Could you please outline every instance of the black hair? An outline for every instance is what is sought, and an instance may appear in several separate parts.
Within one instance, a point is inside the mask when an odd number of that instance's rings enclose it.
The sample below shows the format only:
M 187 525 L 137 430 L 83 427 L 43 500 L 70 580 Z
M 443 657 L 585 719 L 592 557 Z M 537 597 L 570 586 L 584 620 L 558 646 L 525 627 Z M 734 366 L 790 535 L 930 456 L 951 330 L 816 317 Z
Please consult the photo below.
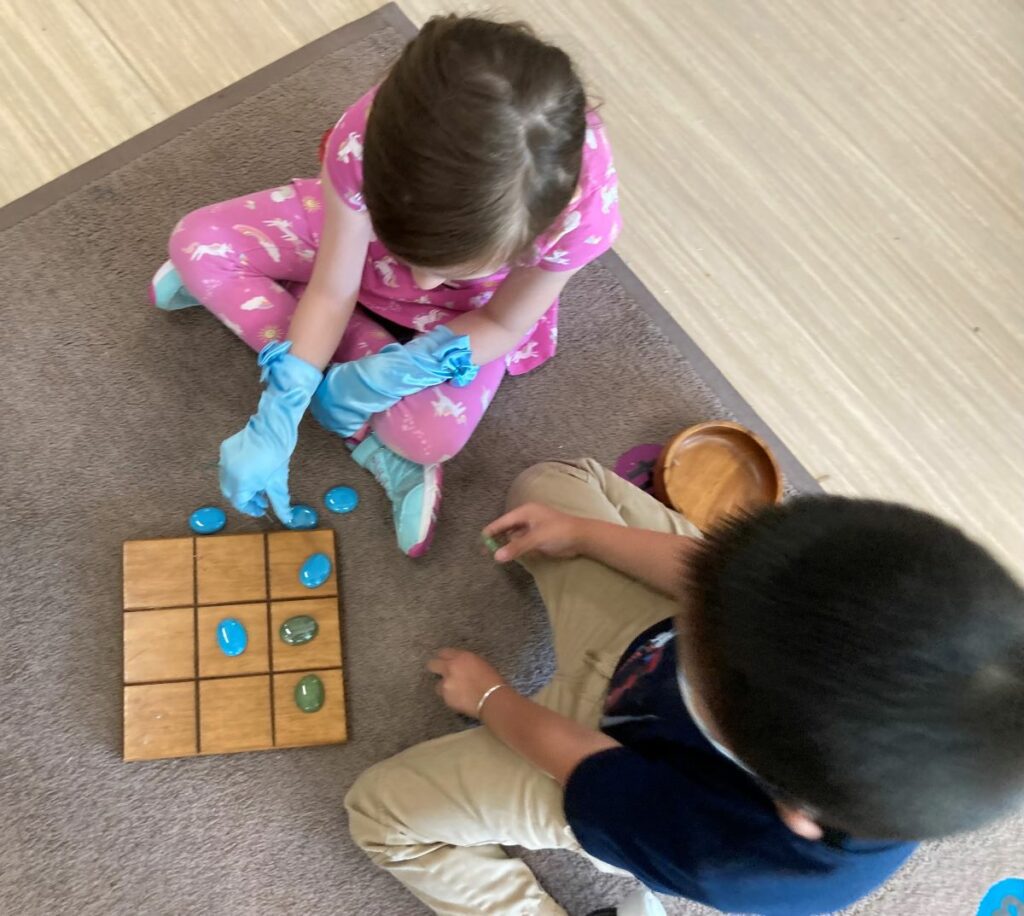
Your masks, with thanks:
M 688 671 L 725 742 L 739 759 L 786 798 L 806 807 L 824 826 L 867 838 L 926 839 L 976 827 L 1007 812 L 1024 800 L 1024 591 L 989 553 L 956 528 L 920 511 L 889 503 L 833 497 L 801 498 L 726 522 L 705 540 L 689 564 L 683 627 L 690 642 Z

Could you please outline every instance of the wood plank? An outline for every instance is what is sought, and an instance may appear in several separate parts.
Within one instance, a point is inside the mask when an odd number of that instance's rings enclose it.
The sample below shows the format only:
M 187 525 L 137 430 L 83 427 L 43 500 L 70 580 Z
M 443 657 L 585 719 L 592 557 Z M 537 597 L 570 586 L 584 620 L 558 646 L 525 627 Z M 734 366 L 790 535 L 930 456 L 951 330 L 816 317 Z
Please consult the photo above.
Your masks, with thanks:
M 191 679 L 196 676 L 196 655 L 195 624 L 193 606 L 178 608 L 128 612 L 123 617 L 124 683 L 139 683 Z
M 0 4 L 0 85 L 5 86 L 0 108 L 0 200 L 7 201 L 21 195 L 123 141 L 148 126 L 167 117 L 172 111 L 159 103 L 147 85 L 110 41 L 107 33 L 73 0 L 41 3 L 30 0 L 3 0 Z
M 200 753 L 211 754 L 270 749 L 273 745 L 270 686 L 269 674 L 199 681 Z
M 324 598 L 271 603 L 271 611 L 272 667 L 275 672 L 332 667 L 342 665 L 342 655 L 338 598 Z M 281 625 L 290 618 L 299 615 L 309 616 L 317 622 L 318 630 L 316 637 L 309 642 L 299 645 L 289 645 L 281 640 L 279 633 Z
M 198 676 L 202 678 L 235 676 L 269 672 L 270 664 L 267 603 L 224 605 L 197 608 L 197 625 Z M 246 649 L 240 655 L 226 656 L 217 643 L 217 629 L 219 622 L 227 618 L 235 618 L 245 627 L 247 638 Z
M 193 756 L 197 752 L 196 739 L 195 682 L 183 682 L 125 686 L 124 691 L 124 760 L 129 761 L 157 759 L 171 757 Z
M 264 539 L 262 533 L 261 534 L 208 536 L 197 539 L 196 550 L 196 568 L 198 605 L 231 603 L 244 603 L 262 601 L 267 597 L 265 574 Z
M 347 741 L 344 686 L 342 672 L 337 669 L 329 670 L 319 669 L 273 674 L 276 739 L 276 747 L 287 747 L 339 743 Z M 295 686 L 306 674 L 314 674 L 321 679 L 324 687 L 324 704 L 318 711 L 311 713 L 304 712 L 296 705 L 294 697 Z
M 340 2 L 291 3 L 284 0 L 249 0 L 245 3 L 211 3 L 207 0 L 181 0 L 158 9 L 129 0 L 82 0 L 92 20 L 100 25 L 121 54 L 156 98 L 168 111 L 177 111 L 315 39 L 382 6 L 378 0 L 344 0 Z
M 177 538 L 125 542 L 123 549 L 123 601 L 125 609 L 191 606 L 194 600 L 193 575 L 193 538 Z
M 334 533 L 330 528 L 311 531 L 281 531 L 268 534 L 269 574 L 271 599 L 325 597 L 337 594 L 337 563 Z M 332 565 L 331 573 L 323 584 L 315 588 L 307 588 L 299 579 L 299 571 L 304 561 L 314 553 L 322 553 L 328 556 Z

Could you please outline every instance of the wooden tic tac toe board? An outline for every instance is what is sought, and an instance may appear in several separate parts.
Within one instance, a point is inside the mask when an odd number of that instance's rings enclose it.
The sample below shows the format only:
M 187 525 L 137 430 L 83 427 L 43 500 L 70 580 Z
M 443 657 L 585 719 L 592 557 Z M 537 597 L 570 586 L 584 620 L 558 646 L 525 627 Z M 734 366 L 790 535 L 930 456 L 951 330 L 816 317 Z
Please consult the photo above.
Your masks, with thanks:
M 347 739 L 334 531 L 317 530 L 128 541 L 123 545 L 124 719 L 124 759 L 131 761 L 339 743 Z M 223 618 L 238 618 L 249 634 L 244 653 L 230 658 L 218 648 L 216 628 Z M 278 634 L 282 621 L 299 614 L 313 617 L 320 627 L 316 637 L 303 645 L 287 645 Z M 299 709 L 294 700 L 295 685 L 306 674 L 317 674 L 324 686 L 324 705 L 312 714 Z M 332 559 L 331 576 L 315 590 L 299 582 L 298 568 L 309 555 L 319 551 Z

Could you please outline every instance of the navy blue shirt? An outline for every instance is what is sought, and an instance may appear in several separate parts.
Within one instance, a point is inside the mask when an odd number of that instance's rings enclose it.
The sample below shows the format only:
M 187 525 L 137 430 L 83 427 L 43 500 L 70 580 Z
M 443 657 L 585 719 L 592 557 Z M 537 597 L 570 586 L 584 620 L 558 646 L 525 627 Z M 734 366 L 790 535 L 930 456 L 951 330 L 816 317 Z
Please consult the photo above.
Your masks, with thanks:
M 628 870 L 653 890 L 693 899 L 724 911 L 784 916 L 804 916 L 837 910 L 854 902 L 885 881 L 913 853 L 916 843 L 858 840 L 830 831 L 819 842 L 803 839 L 784 826 L 770 797 L 747 771 L 717 750 L 695 724 L 684 705 L 676 674 L 675 632 L 670 618 L 642 633 L 623 654 L 610 685 L 601 729 L 624 746 L 593 754 L 577 766 L 566 785 L 564 802 L 567 819 L 583 848 L 598 859 Z

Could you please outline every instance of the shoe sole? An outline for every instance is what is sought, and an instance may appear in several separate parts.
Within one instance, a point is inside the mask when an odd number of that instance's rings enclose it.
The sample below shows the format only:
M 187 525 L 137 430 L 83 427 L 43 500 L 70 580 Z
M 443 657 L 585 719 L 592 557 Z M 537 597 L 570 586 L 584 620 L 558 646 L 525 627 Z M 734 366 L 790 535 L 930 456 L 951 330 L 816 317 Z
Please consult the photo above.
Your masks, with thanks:
M 151 303 L 155 306 L 159 307 L 158 302 L 157 288 L 167 275 L 170 272 L 174 270 L 174 265 L 170 260 L 166 260 L 161 266 L 154 275 L 148 287 L 148 296 Z
M 172 261 L 168 259 L 157 271 L 150 282 L 148 289 L 148 297 L 151 304 L 164 311 L 171 312 L 194 307 L 201 303 L 182 285 L 181 280 Z M 183 302 L 175 302 L 182 291 L 187 301 Z M 162 285 L 172 288 L 160 290 Z
M 432 494 L 433 498 L 429 499 L 425 498 L 422 522 L 428 526 L 426 533 L 423 539 L 407 551 L 408 556 L 415 559 L 423 556 L 429 550 L 435 533 L 442 495 L 443 472 L 440 464 L 428 466 L 425 474 L 424 483 L 426 494 Z

